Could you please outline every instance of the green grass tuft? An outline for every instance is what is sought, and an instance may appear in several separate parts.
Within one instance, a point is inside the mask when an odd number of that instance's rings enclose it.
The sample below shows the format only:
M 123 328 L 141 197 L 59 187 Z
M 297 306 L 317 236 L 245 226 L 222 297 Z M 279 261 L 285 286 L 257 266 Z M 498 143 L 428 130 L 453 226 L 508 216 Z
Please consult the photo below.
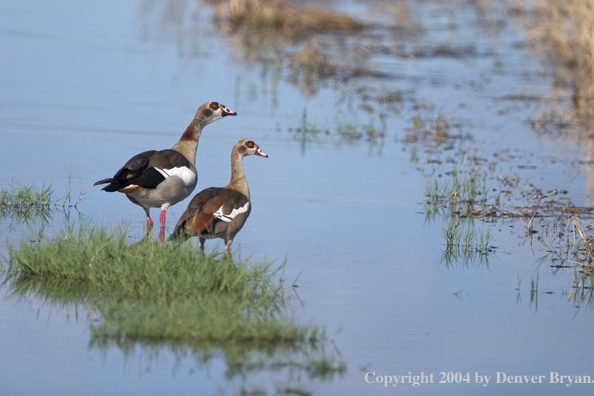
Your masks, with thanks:
M 53 197 L 53 192 L 51 186 L 44 186 L 40 188 L 32 185 L 24 185 L 19 182 L 14 182 L 10 185 L 10 189 L 4 189 L 0 190 L 0 207 L 20 208 L 21 207 L 32 207 L 36 206 L 40 207 L 49 206 Z
M 25 185 L 16 181 L 9 185 L 9 189 L 4 189 L 0 190 L 0 217 L 9 217 L 13 216 L 19 219 L 28 220 L 40 216 L 45 218 L 49 217 L 50 205 L 53 199 L 54 194 L 51 185 L 48 186 L 44 185 L 40 188 L 32 185 Z
M 5 262 L 8 297 L 30 305 L 32 300 L 71 311 L 88 313 L 91 338 L 88 346 L 106 353 L 114 348 L 120 349 L 130 361 L 139 353 L 148 356 L 147 366 L 160 364 L 158 357 L 164 349 L 171 351 L 177 362 L 190 357 L 201 367 L 218 356 L 226 362 L 225 378 L 242 380 L 260 376 L 263 371 L 279 378 L 290 388 L 302 388 L 302 383 L 314 379 L 330 381 L 346 372 L 346 366 L 336 349 L 327 351 L 325 330 L 316 326 L 297 324 L 290 313 L 281 276 L 285 263 L 274 265 L 269 262 L 254 263 L 214 254 L 205 255 L 190 244 L 162 244 L 151 240 L 129 245 L 125 228 L 110 230 L 99 227 L 83 227 L 76 229 L 71 226 L 52 238 L 43 238 L 38 242 L 21 242 L 17 247 L 9 246 Z
M 46 295 L 48 299 L 59 300 L 62 290 L 67 303 L 72 295 L 81 297 L 79 287 L 83 284 L 88 293 L 78 302 L 95 308 L 101 315 L 101 322 L 91 326 L 93 336 L 100 337 L 139 339 L 187 339 L 216 342 L 253 342 L 274 343 L 306 341 L 315 336 L 319 329 L 297 325 L 283 314 L 286 310 L 283 285 L 277 275 L 285 265 L 274 266 L 270 263 L 235 262 L 232 258 L 202 254 L 190 244 L 163 244 L 151 241 L 130 245 L 126 241 L 126 229 L 110 230 L 98 227 L 89 227 L 76 230 L 71 227 L 51 239 L 43 239 L 36 243 L 21 242 L 17 247 L 8 247 L 7 276 L 13 294 L 32 293 Z M 61 283 L 72 286 L 74 291 L 69 292 L 69 287 L 55 287 Z

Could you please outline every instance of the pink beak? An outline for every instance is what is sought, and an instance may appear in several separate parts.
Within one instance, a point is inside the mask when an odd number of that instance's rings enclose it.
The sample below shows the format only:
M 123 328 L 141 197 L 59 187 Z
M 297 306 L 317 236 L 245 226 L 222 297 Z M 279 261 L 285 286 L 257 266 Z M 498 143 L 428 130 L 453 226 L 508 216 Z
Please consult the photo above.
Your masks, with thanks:
M 268 155 L 263 152 L 258 148 L 255 154 L 259 156 L 261 156 L 267 158 L 268 158 Z

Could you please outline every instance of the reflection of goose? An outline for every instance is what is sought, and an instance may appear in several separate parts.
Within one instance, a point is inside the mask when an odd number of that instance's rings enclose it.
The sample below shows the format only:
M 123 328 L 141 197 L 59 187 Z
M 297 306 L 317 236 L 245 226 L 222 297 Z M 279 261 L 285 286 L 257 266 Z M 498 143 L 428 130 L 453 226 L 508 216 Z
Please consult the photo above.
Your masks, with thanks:
M 163 242 L 166 213 L 168 207 L 181 201 L 191 194 L 197 184 L 197 174 L 195 166 L 195 158 L 199 139 L 203 128 L 207 125 L 228 115 L 234 116 L 238 114 L 215 102 L 208 102 L 199 107 L 192 121 L 177 143 L 170 149 L 157 151 L 151 150 L 135 155 L 112 177 L 98 181 L 94 185 L 110 183 L 101 190 L 109 192 L 122 192 L 135 204 L 140 206 L 145 210 L 147 218 L 147 233 L 151 230 L 153 223 L 150 217 L 150 208 L 161 207 L 160 220 L 161 231 L 159 237 Z
M 235 236 L 241 229 L 245 223 L 251 211 L 251 205 L 248 185 L 244 174 L 242 162 L 243 158 L 248 155 L 268 156 L 260 150 L 256 143 L 248 139 L 244 139 L 235 144 L 231 154 L 231 180 L 224 188 L 210 187 L 196 194 L 179 220 L 172 234 L 169 239 L 182 238 L 186 240 L 192 236 L 198 236 L 202 251 L 204 247 L 205 239 L 222 238 L 225 242 L 225 252 L 229 254 L 231 245 Z

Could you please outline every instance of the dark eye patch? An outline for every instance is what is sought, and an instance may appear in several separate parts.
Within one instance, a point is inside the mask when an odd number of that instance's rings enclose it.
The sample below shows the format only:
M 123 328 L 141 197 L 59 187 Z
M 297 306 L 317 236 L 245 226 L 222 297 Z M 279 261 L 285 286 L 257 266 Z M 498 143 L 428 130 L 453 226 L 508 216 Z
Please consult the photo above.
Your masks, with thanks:
M 253 141 L 248 141 L 247 143 L 246 141 L 246 146 L 251 149 L 252 148 L 254 148 L 255 144 Z
M 218 102 L 211 102 L 209 106 L 210 108 L 210 109 L 214 110 L 218 110 L 220 106 Z

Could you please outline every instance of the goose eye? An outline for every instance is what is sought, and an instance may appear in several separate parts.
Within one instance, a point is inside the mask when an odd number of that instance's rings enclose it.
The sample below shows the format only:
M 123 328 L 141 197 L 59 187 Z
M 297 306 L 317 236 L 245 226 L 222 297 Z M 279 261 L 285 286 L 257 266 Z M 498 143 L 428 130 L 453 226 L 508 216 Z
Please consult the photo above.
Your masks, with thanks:
M 220 106 L 219 103 L 215 102 L 211 102 L 209 106 L 210 109 L 214 110 L 218 110 Z
M 248 141 L 247 143 L 246 141 L 246 146 L 251 149 L 252 148 L 254 148 L 255 143 L 252 141 Z

